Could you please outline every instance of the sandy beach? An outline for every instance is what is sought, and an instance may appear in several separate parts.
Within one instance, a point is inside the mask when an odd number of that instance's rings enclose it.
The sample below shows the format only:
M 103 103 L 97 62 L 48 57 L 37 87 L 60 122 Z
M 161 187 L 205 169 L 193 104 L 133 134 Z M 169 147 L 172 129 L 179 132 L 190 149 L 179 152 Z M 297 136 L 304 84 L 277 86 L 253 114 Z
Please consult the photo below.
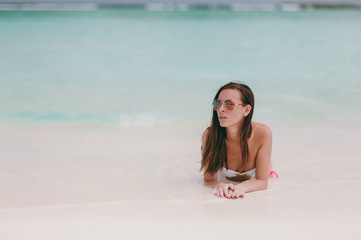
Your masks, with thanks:
M 125 237 L 132 239 L 148 238 L 163 239 L 250 237 L 274 239 L 317 239 L 321 238 L 334 239 L 344 238 L 357 239 L 361 236 L 361 206 L 359 202 L 361 191 L 359 187 L 361 167 L 359 160 L 361 152 L 360 120 L 335 120 L 324 122 L 308 122 L 288 124 L 266 123 L 273 129 L 273 147 L 272 162 L 281 178 L 269 180 L 269 188 L 265 191 L 249 193 L 244 199 L 221 199 L 212 195 L 212 190 L 202 184 L 202 174 L 199 170 L 200 158 L 200 137 L 207 122 L 196 122 L 146 127 L 122 127 L 94 125 L 2 125 L 0 137 L 1 166 L 0 179 L 0 239 L 117 239 Z

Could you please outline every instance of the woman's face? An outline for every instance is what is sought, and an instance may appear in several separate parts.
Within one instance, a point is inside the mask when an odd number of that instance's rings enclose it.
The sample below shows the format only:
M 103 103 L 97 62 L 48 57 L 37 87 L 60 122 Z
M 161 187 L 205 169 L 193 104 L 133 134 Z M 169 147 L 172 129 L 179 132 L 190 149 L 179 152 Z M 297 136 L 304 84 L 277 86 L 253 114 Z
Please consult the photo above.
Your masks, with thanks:
M 224 105 L 223 103 L 217 110 L 218 118 L 221 127 L 226 127 L 239 126 L 240 122 L 242 121 L 244 117 L 248 115 L 250 111 L 249 109 L 250 105 L 245 106 L 243 105 L 234 105 L 232 110 L 227 109 Z M 241 94 L 239 90 L 235 89 L 226 89 L 221 91 L 218 97 L 218 100 L 221 100 L 224 104 L 224 101 L 229 100 L 231 100 L 232 103 L 237 104 L 244 104 L 241 100 Z

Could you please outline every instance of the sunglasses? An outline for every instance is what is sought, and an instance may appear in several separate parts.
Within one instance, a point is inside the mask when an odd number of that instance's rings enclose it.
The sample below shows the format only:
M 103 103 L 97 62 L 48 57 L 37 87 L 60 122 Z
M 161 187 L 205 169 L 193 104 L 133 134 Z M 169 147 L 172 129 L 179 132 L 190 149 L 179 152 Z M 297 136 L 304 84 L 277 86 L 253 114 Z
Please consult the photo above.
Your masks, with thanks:
M 216 111 L 223 105 L 227 110 L 231 111 L 233 110 L 235 105 L 240 105 L 244 106 L 248 104 L 241 104 L 243 103 L 238 104 L 234 103 L 230 100 L 226 100 L 224 101 L 216 99 L 215 99 L 212 104 L 214 111 Z

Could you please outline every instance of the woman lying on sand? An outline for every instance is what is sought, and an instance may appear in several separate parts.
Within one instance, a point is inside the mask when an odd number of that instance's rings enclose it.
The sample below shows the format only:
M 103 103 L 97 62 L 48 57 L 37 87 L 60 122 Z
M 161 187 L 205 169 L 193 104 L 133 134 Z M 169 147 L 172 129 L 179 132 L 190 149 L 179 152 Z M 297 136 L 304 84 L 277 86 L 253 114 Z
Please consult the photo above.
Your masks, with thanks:
M 272 133 L 270 128 L 264 124 L 251 121 L 254 110 L 254 96 L 252 90 L 247 86 L 243 84 L 231 82 L 221 87 L 218 91 L 213 102 L 213 114 L 211 126 L 206 129 L 202 137 L 202 159 L 201 170 L 204 169 L 204 183 L 208 186 L 215 188 L 216 195 L 219 197 L 235 198 L 244 197 L 246 193 L 254 191 L 267 189 L 268 182 L 268 178 L 274 174 L 278 177 L 277 173 L 270 171 L 270 163 L 272 147 Z M 226 179 L 240 183 L 234 185 L 218 182 L 217 177 L 218 172 L 226 177 Z

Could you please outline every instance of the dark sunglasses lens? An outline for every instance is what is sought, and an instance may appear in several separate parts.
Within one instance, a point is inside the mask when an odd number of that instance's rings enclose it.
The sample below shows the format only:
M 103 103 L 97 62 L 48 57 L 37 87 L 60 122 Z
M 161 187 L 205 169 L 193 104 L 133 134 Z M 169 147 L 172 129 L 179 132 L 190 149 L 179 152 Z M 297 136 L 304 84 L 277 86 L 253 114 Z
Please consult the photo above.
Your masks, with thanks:
M 225 101 L 225 106 L 227 110 L 233 110 L 234 108 L 234 103 L 233 105 L 232 101 L 228 100 Z

